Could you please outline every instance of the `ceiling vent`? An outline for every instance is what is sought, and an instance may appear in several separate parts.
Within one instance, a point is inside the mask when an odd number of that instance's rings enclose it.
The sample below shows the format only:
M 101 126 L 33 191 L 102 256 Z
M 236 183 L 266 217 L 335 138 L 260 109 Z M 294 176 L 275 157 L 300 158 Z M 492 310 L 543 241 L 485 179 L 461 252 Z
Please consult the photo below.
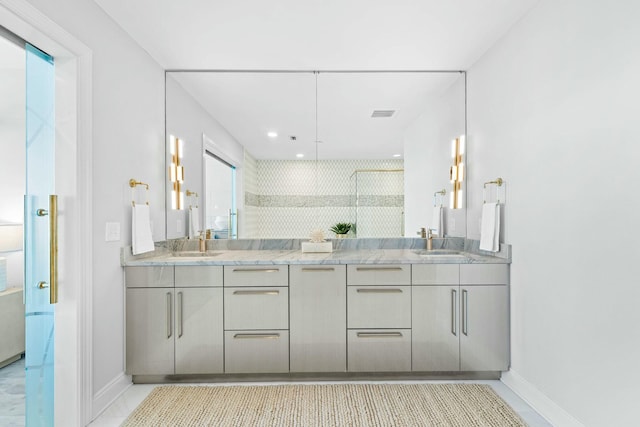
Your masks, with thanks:
M 385 118 L 392 117 L 395 112 L 395 110 L 374 110 L 371 116 L 373 118 Z

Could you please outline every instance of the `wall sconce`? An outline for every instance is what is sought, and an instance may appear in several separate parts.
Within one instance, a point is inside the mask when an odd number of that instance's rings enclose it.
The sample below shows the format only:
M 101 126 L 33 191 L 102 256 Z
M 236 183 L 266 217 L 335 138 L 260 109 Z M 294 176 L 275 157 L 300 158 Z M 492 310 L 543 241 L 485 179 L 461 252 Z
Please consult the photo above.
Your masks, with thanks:
M 184 169 L 181 163 L 183 155 L 183 140 L 180 139 L 170 134 L 170 141 L 169 141 L 171 157 L 171 164 L 169 170 L 169 174 L 172 185 L 172 194 L 171 198 L 172 204 L 172 209 L 182 210 L 184 205 L 184 197 L 182 191 L 182 185 L 184 181 Z
M 453 164 L 450 168 L 450 181 L 453 187 L 453 191 L 451 192 L 450 207 L 453 209 L 457 209 L 462 208 L 463 202 L 463 196 L 462 183 L 464 179 L 464 163 L 465 137 L 464 135 L 452 140 L 452 152 Z
M 0 253 L 19 251 L 23 250 L 23 224 L 0 224 Z M 5 291 L 7 284 L 7 259 L 3 257 L 0 257 L 0 291 Z

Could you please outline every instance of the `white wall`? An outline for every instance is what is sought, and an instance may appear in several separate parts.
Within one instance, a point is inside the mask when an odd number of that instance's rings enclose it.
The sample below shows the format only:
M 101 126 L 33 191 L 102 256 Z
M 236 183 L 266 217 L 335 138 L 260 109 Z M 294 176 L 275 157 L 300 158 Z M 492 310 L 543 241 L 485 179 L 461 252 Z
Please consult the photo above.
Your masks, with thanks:
M 405 208 L 406 212 L 405 235 L 413 238 L 421 228 L 438 228 L 433 219 L 434 193 L 445 188 L 444 206 L 448 208 L 452 187 L 449 178 L 449 169 L 453 162 L 451 155 L 451 141 L 464 134 L 464 77 L 461 73 L 459 78 L 439 96 L 433 99 L 427 108 L 407 129 L 404 136 L 405 178 Z M 465 208 L 455 210 L 445 208 L 445 235 L 465 237 Z M 466 183 L 463 183 L 463 191 L 466 191 Z
M 85 284 L 93 289 L 93 367 L 92 382 L 95 401 L 104 404 L 108 398 L 110 386 L 121 384 L 124 368 L 124 294 L 122 269 L 120 265 L 120 248 L 131 243 L 131 195 L 128 180 L 133 178 L 150 184 L 149 199 L 153 224 L 153 238 L 157 241 L 165 239 L 164 198 L 164 71 L 92 2 L 77 0 L 61 0 L 55 2 L 32 0 L 33 5 L 93 50 L 93 109 L 92 126 L 93 162 L 85 166 L 93 171 L 93 282 Z M 120 242 L 105 242 L 105 222 L 120 222 L 122 233 Z M 93 407 L 94 413 L 103 408 Z
M 564 1 L 543 0 L 468 72 L 470 182 L 469 238 L 477 238 L 483 182 L 500 176 L 507 181 L 504 240 L 513 245 L 512 284 L 512 373 L 505 378 L 517 390 L 537 390 L 571 415 L 566 418 L 556 418 L 557 425 L 567 425 L 571 417 L 588 426 L 629 426 L 638 424 L 640 340 L 636 325 L 640 324 L 640 297 L 638 251 L 634 234 L 640 203 L 636 187 L 640 181 L 640 147 L 637 134 L 640 58 L 638 54 L 640 2 Z

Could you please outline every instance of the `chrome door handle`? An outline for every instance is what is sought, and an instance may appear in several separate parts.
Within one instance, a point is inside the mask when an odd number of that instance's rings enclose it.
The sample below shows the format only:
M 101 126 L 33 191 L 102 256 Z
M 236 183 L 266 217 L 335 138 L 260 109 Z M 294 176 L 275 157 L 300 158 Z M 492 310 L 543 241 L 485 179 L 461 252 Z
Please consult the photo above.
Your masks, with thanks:
M 326 272 L 335 271 L 335 268 L 331 267 L 316 267 L 312 268 L 308 267 L 306 268 L 302 268 L 301 271 L 306 272 Z
M 41 289 L 49 288 L 49 284 L 48 283 L 44 281 L 39 281 L 37 285 L 38 288 Z
M 400 271 L 403 269 L 400 267 L 358 267 L 357 266 L 356 271 Z

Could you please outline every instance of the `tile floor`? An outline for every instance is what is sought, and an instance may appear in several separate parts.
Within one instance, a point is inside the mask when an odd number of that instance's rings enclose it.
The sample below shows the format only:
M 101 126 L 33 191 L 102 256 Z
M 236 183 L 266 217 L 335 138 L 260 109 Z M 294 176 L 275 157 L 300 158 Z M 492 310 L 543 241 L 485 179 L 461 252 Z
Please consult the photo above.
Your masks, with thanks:
M 21 359 L 1 369 L 0 370 L 0 426 L 7 427 L 23 427 L 25 424 L 25 406 L 24 402 L 25 384 L 24 358 Z
M 23 427 L 25 410 L 24 403 L 24 358 L 0 370 L 0 426 L 7 427 Z M 119 427 L 127 417 L 144 399 L 153 389 L 156 385 L 132 385 L 95 420 L 89 425 L 93 427 Z M 505 385 L 499 381 L 468 381 L 470 382 L 488 384 L 521 416 L 530 427 L 551 427 L 551 425 Z M 241 383 L 247 386 L 251 383 Z
M 118 427 L 127 417 L 144 399 L 153 389 L 157 385 L 133 385 L 121 396 L 95 420 L 89 425 L 92 427 Z M 502 397 L 524 420 L 531 427 L 551 427 L 553 426 L 537 413 L 505 385 L 499 381 L 470 381 L 468 382 L 487 384 L 491 385 L 498 395 Z M 412 381 L 401 381 L 405 383 L 415 383 Z M 241 383 L 244 385 L 250 385 L 250 383 Z

